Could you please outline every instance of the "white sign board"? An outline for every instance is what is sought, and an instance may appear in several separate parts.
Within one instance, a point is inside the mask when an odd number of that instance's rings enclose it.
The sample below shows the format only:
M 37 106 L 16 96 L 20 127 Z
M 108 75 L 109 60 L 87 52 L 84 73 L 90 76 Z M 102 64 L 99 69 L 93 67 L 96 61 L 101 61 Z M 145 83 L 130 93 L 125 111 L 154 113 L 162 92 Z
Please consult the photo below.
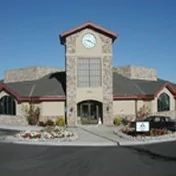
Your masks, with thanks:
M 150 123 L 146 121 L 139 121 L 141 122 L 136 122 L 136 131 L 139 132 L 146 132 L 150 131 Z

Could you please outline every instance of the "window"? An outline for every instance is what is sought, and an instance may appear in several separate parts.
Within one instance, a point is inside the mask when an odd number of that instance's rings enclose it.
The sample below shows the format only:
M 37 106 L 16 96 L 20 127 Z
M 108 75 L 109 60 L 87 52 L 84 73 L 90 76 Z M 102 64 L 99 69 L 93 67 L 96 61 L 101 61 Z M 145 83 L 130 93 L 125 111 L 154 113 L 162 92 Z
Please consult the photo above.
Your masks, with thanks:
M 158 112 L 167 111 L 171 110 L 170 109 L 170 98 L 166 93 L 162 93 L 159 97 L 157 101 L 158 105 Z
M 10 96 L 5 96 L 1 98 L 0 101 L 0 114 L 11 115 L 16 115 L 16 107 L 15 100 Z
M 101 85 L 101 62 L 100 58 L 79 58 L 77 64 L 77 81 L 78 87 L 100 87 Z

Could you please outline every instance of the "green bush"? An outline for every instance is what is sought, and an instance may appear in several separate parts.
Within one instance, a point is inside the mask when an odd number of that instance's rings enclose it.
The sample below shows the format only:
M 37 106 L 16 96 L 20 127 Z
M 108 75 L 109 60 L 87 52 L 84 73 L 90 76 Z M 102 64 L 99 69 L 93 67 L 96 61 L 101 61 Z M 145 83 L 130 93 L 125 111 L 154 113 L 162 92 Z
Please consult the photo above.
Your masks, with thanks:
M 39 121 L 38 124 L 38 126 L 45 127 L 46 125 L 46 123 L 42 121 Z
M 122 121 L 121 121 L 124 126 L 125 126 L 129 124 L 129 120 L 127 118 L 123 118 Z
M 65 126 L 65 118 L 63 117 L 59 117 L 56 122 L 56 125 L 59 126 Z
M 115 119 L 114 117 L 113 124 L 117 126 L 121 125 L 122 120 L 121 117 L 116 117 Z
M 46 122 L 46 125 L 49 126 L 54 126 L 54 122 L 50 119 L 49 118 Z

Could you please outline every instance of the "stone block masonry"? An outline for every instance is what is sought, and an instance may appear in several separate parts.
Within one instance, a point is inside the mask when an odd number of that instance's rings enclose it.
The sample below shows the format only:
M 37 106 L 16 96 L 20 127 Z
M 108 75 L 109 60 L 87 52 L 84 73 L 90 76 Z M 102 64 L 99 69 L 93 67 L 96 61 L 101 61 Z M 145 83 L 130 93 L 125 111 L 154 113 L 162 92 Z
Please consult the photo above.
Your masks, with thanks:
M 0 125 L 28 125 L 28 123 L 25 117 L 21 116 L 17 116 L 5 115 L 0 115 Z
M 157 81 L 157 71 L 155 69 L 151 68 L 142 67 L 138 66 L 128 65 L 129 66 L 115 67 L 114 66 L 113 71 L 118 73 L 125 77 L 129 78 L 130 79 L 149 80 L 147 81 Z
M 20 82 L 25 81 L 30 81 L 39 79 L 46 75 L 50 73 L 59 72 L 57 71 L 62 71 L 65 69 L 54 68 L 50 67 L 36 66 L 31 66 L 33 67 L 28 67 L 16 69 L 6 70 L 4 73 L 4 83 Z

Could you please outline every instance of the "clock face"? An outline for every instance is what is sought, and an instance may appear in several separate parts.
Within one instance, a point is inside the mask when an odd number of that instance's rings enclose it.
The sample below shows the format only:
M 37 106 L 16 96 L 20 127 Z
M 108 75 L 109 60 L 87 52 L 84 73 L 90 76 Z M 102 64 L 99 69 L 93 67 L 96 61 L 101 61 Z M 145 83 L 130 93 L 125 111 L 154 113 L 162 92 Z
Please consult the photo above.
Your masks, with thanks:
M 96 39 L 94 35 L 89 33 L 87 34 L 85 34 L 82 39 L 82 41 L 83 45 L 87 48 L 93 48 L 96 44 Z

